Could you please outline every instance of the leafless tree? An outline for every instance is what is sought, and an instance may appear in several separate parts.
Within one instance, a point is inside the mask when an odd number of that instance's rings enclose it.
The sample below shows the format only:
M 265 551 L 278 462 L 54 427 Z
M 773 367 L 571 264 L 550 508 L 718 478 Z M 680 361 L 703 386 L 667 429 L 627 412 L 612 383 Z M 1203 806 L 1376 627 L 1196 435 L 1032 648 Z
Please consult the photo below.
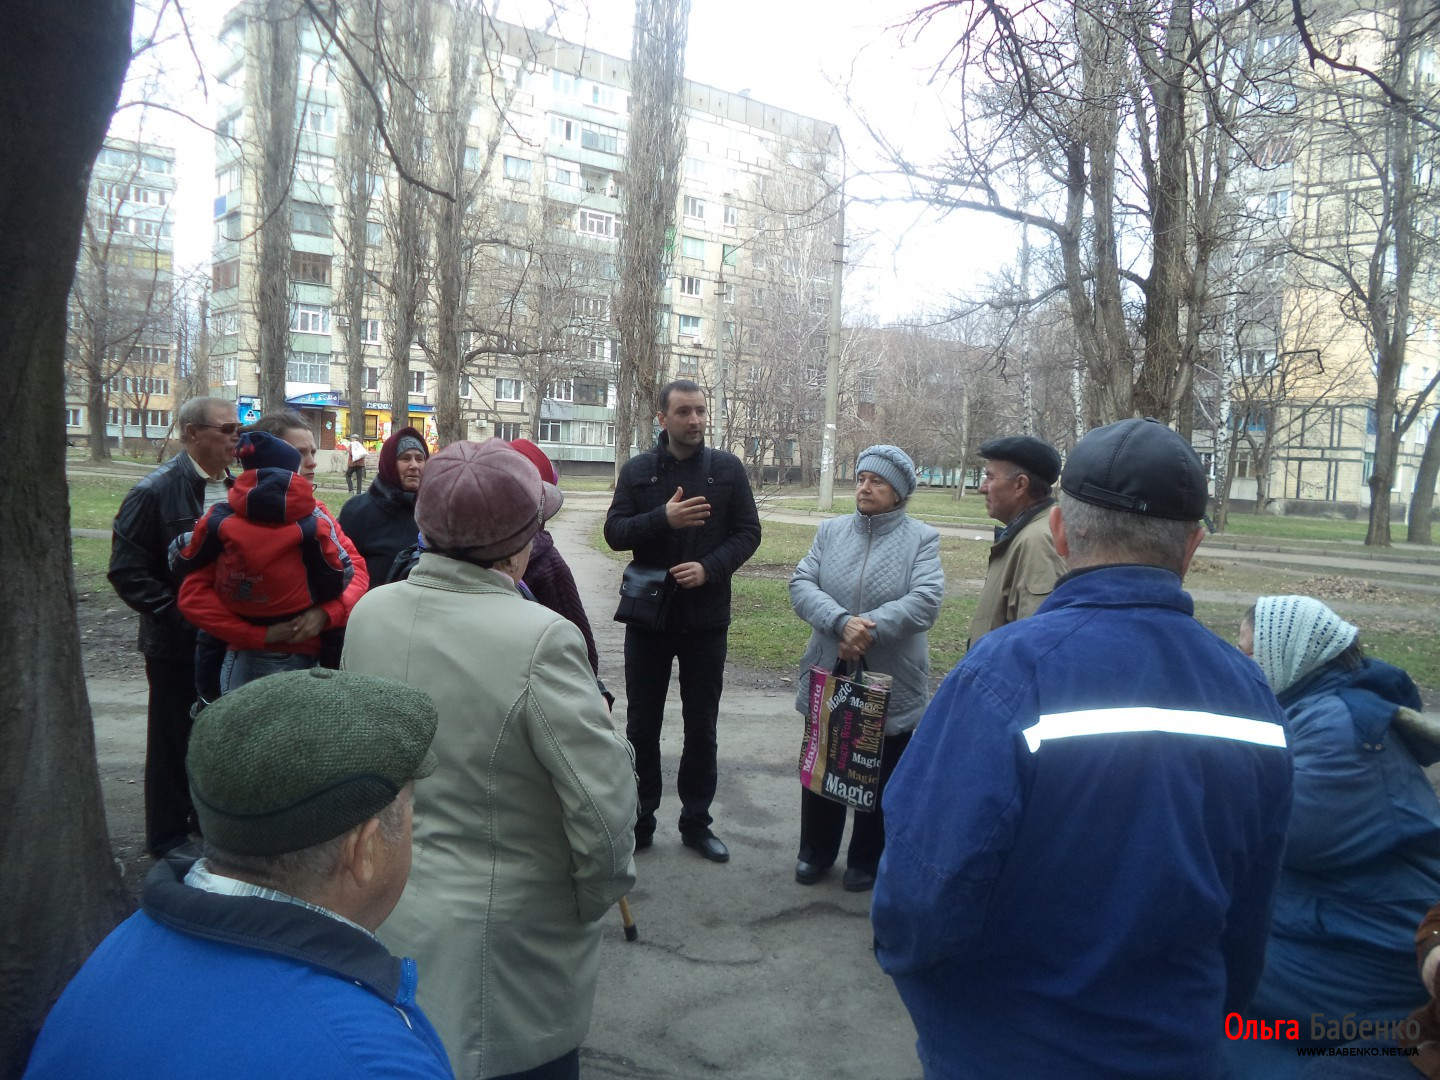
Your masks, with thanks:
M 643 449 L 648 443 L 648 415 L 658 390 L 657 375 L 662 366 L 657 331 L 661 291 L 667 274 L 666 233 L 673 223 L 679 194 L 679 174 L 684 151 L 684 58 L 691 0 L 636 0 L 627 143 L 622 194 L 626 220 L 620 246 L 620 284 L 616 314 L 620 333 L 619 381 L 616 411 L 615 470 L 617 479 L 633 444 Z
M 258 155 L 253 165 L 258 172 L 257 192 L 261 218 L 256 239 L 256 312 L 258 327 L 259 396 L 263 412 L 279 410 L 285 407 L 286 366 L 289 358 L 292 311 L 290 292 L 291 262 L 291 190 L 296 164 L 300 10 L 296 0 L 263 0 L 257 16 L 247 21 L 247 47 L 262 77 L 254 91 Z
M 67 345 L 67 377 L 86 394 L 91 461 L 104 461 L 110 458 L 106 428 L 112 400 L 119 400 L 122 437 L 127 403 L 146 420 L 152 380 L 159 376 L 156 349 L 163 349 L 168 361 L 170 349 L 167 333 L 171 320 L 171 255 L 162 249 L 161 232 L 169 229 L 169 207 L 159 219 L 136 216 L 141 154 L 134 151 L 134 168 L 116 179 L 97 179 L 91 186 L 92 195 L 84 221 L 81 250 L 71 294 L 70 324 Z
M 1380 57 L 1371 69 L 1380 81 L 1361 73 L 1323 69 L 1312 95 L 1315 105 L 1308 124 L 1310 172 L 1319 182 L 1297 251 L 1308 266 L 1308 284 L 1336 295 L 1342 315 L 1361 331 L 1372 354 L 1375 380 L 1375 443 L 1366 545 L 1390 546 L 1391 500 L 1401 438 L 1423 408 L 1429 389 L 1402 402 L 1401 383 L 1410 338 L 1418 322 L 1440 318 L 1432 292 L 1416 288 L 1434 274 L 1440 254 L 1430 221 L 1440 209 L 1440 126 L 1440 94 L 1420 77 L 1421 56 L 1432 56 L 1440 15 L 1423 0 L 1395 0 L 1378 12 L 1342 4 L 1310 27 L 1311 36 L 1335 41 L 1328 53 L 1366 53 Z

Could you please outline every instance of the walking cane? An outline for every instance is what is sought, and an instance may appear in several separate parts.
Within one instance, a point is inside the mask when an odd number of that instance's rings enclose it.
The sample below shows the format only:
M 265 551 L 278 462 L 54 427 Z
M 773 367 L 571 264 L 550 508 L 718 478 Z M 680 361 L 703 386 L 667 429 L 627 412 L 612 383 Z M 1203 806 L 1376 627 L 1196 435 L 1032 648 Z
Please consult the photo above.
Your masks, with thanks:
M 629 942 L 635 942 L 638 938 L 638 931 L 626 897 L 622 897 L 619 901 L 619 908 L 624 929 L 625 939 Z

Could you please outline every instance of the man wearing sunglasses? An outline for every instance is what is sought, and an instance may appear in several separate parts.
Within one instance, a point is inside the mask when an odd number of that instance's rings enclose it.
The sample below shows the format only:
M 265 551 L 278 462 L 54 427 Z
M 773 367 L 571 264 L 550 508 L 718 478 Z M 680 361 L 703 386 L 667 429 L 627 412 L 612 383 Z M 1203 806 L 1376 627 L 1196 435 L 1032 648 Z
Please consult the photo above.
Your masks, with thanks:
M 144 478 L 126 495 L 114 521 L 108 578 L 123 602 L 140 613 L 139 640 L 150 690 L 145 771 L 146 840 L 148 852 L 157 857 L 186 842 L 197 829 L 184 766 L 195 696 L 194 656 L 197 630 L 182 618 L 176 603 L 177 584 L 168 567 L 167 552 L 172 540 L 191 529 L 206 509 L 226 498 L 229 469 L 240 435 L 234 402 L 209 397 L 187 400 L 176 413 L 183 450 Z

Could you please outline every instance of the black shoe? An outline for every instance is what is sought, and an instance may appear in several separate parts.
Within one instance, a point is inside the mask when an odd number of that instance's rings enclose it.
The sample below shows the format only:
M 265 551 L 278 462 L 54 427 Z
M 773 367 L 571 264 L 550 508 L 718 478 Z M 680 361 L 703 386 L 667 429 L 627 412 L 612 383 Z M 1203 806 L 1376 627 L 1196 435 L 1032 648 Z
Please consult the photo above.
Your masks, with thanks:
M 862 892 L 871 890 L 874 886 L 876 879 L 874 874 L 852 867 L 848 867 L 843 876 L 842 885 L 845 891 L 854 892 Z
M 634 846 L 636 851 L 650 848 L 653 844 L 653 834 L 640 834 L 636 833 Z
M 829 868 L 801 860 L 798 860 L 795 867 L 795 879 L 799 884 L 810 885 L 817 883 L 824 875 Z
M 702 832 L 682 834 L 682 841 L 685 846 L 695 849 L 698 853 L 708 860 L 719 863 L 728 862 L 730 855 L 728 849 L 712 832 L 706 830 Z

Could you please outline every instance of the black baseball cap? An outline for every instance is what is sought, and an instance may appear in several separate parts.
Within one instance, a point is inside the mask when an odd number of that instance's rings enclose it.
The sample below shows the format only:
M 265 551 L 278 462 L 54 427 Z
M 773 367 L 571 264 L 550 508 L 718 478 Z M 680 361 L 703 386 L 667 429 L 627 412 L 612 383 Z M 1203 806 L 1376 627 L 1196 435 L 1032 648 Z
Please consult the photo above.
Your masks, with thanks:
M 1183 437 L 1153 418 L 1131 418 L 1091 430 L 1070 451 L 1059 483 L 1064 493 L 1080 501 L 1114 510 L 1174 520 L 1200 521 L 1206 513 L 1208 494 L 1205 470 L 1196 452 Z
M 992 439 L 980 445 L 978 452 L 980 457 L 989 460 L 1005 461 L 1017 465 L 1034 474 L 1047 484 L 1053 485 L 1060 473 L 1061 463 L 1059 454 L 1051 445 L 1036 437 L 1027 435 L 1018 435 Z

